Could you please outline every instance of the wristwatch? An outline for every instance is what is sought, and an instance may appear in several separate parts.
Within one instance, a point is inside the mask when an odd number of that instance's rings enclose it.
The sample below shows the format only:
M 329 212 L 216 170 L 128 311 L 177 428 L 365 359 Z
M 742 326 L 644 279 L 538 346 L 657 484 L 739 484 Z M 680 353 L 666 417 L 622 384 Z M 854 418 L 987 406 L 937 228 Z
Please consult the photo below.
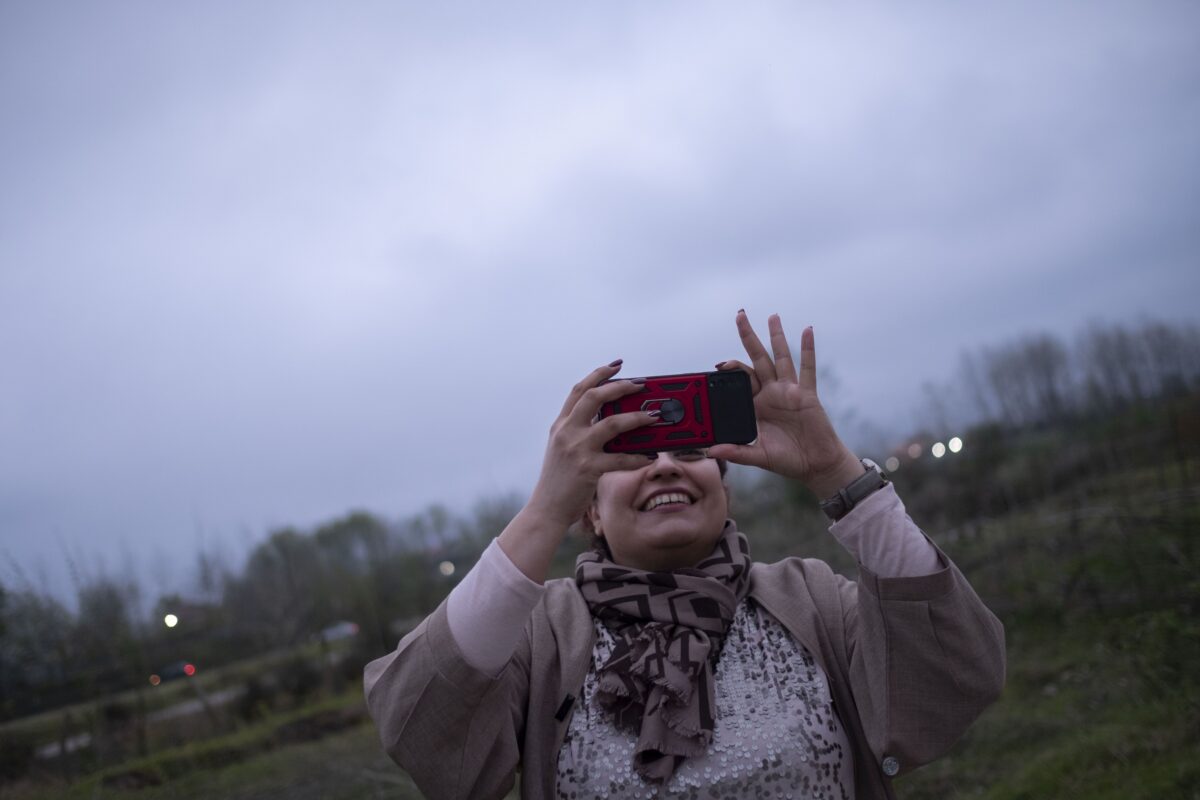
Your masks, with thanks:
M 860 461 L 866 469 L 865 473 L 840 490 L 836 494 L 820 503 L 821 510 L 833 521 L 838 521 L 863 500 L 871 494 L 890 482 L 887 476 L 877 464 L 869 459 L 864 458 Z

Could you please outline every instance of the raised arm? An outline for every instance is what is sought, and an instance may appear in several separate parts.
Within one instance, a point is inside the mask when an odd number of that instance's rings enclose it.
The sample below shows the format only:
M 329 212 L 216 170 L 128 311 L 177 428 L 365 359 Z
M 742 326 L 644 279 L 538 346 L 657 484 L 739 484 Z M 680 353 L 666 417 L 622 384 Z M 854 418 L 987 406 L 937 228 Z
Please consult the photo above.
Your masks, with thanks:
M 839 596 L 838 611 L 854 704 L 878 765 L 886 775 L 900 774 L 945 752 L 1003 688 L 1005 670 L 1004 627 L 982 602 L 959 570 L 912 522 L 892 486 L 871 494 L 830 529 L 859 562 L 859 581 L 851 581 L 833 574 L 824 563 L 812 568 L 812 585 L 837 586 L 813 599 L 819 605 L 828 593 Z M 757 336 L 743 312 L 737 313 L 737 329 L 751 364 L 735 360 L 718 363 L 718 369 L 743 369 L 751 376 L 760 438 L 750 446 L 723 445 L 709 449 L 711 455 L 767 469 L 800 482 L 824 500 L 865 472 L 862 464 L 837 435 L 817 395 L 815 346 L 811 327 L 803 331 L 798 373 L 778 315 L 769 318 L 770 353 Z
M 592 499 L 599 475 L 606 471 L 645 466 L 645 457 L 603 453 L 603 443 L 619 433 L 646 424 L 651 418 L 641 412 L 622 414 L 591 424 L 602 403 L 639 389 L 630 381 L 604 383 L 619 370 L 619 361 L 594 371 L 573 389 L 552 429 L 541 476 L 529 502 L 501 533 L 486 563 L 477 564 L 449 598 L 401 642 L 395 651 L 368 664 L 363 675 L 367 702 L 387 753 L 411 775 L 424 794 L 431 798 L 501 798 L 511 789 L 521 757 L 519 735 L 524 723 L 531 681 L 549 676 L 531 676 L 528 621 L 553 554 L 571 523 L 580 518 Z

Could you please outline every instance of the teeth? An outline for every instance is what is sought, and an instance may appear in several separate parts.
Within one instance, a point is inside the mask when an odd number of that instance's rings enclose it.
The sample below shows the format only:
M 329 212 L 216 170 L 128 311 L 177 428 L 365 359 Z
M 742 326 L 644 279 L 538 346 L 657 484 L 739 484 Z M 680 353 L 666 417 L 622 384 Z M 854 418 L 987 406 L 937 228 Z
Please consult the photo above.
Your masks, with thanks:
M 649 511 L 660 505 L 671 503 L 681 503 L 689 505 L 693 502 L 688 495 L 681 493 L 669 492 L 654 496 L 644 504 L 642 511 Z

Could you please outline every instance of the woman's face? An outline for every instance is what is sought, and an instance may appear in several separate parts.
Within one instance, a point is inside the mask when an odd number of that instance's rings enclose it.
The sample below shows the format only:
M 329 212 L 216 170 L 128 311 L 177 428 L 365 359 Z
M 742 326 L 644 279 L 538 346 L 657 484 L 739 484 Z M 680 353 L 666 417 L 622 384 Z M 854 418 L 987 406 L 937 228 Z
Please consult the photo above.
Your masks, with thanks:
M 598 482 L 596 498 L 588 512 L 595 530 L 607 543 L 615 563 L 646 570 L 666 570 L 693 566 L 710 554 L 723 529 L 728 512 L 728 498 L 717 461 L 697 449 L 661 453 L 641 469 L 604 473 Z

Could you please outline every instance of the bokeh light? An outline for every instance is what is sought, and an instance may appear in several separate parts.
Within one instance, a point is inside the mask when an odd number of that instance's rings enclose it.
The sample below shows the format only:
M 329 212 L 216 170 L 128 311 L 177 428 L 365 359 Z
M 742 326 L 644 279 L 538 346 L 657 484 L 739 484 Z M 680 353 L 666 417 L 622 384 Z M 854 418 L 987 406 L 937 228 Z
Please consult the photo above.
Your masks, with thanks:
M 455 567 L 453 563 L 449 561 L 442 561 L 438 567 L 440 573 L 444 576 L 451 576 L 455 571 Z
M 195 675 L 196 671 L 196 667 L 190 663 L 186 663 L 183 669 L 186 676 L 191 677 Z
M 962 440 L 958 437 L 954 437 L 949 440 L 948 446 L 951 453 L 957 453 L 961 451 L 962 447 Z
M 161 682 L 161 677 L 156 674 L 151 674 L 149 677 L 149 683 L 153 686 L 158 686 Z
M 931 451 L 932 455 L 936 458 L 940 458 L 944 456 L 946 452 L 946 446 L 941 442 L 937 442 L 932 446 Z
M 169 613 L 164 616 L 164 624 L 169 628 L 174 628 L 178 623 L 178 616 Z
M 884 467 L 887 472 L 894 472 L 898 470 L 900 465 L 900 462 L 898 458 L 894 456 L 889 456 L 885 462 Z
M 913 459 L 920 457 L 922 450 L 920 443 L 914 442 L 908 446 L 907 451 L 909 457 Z

